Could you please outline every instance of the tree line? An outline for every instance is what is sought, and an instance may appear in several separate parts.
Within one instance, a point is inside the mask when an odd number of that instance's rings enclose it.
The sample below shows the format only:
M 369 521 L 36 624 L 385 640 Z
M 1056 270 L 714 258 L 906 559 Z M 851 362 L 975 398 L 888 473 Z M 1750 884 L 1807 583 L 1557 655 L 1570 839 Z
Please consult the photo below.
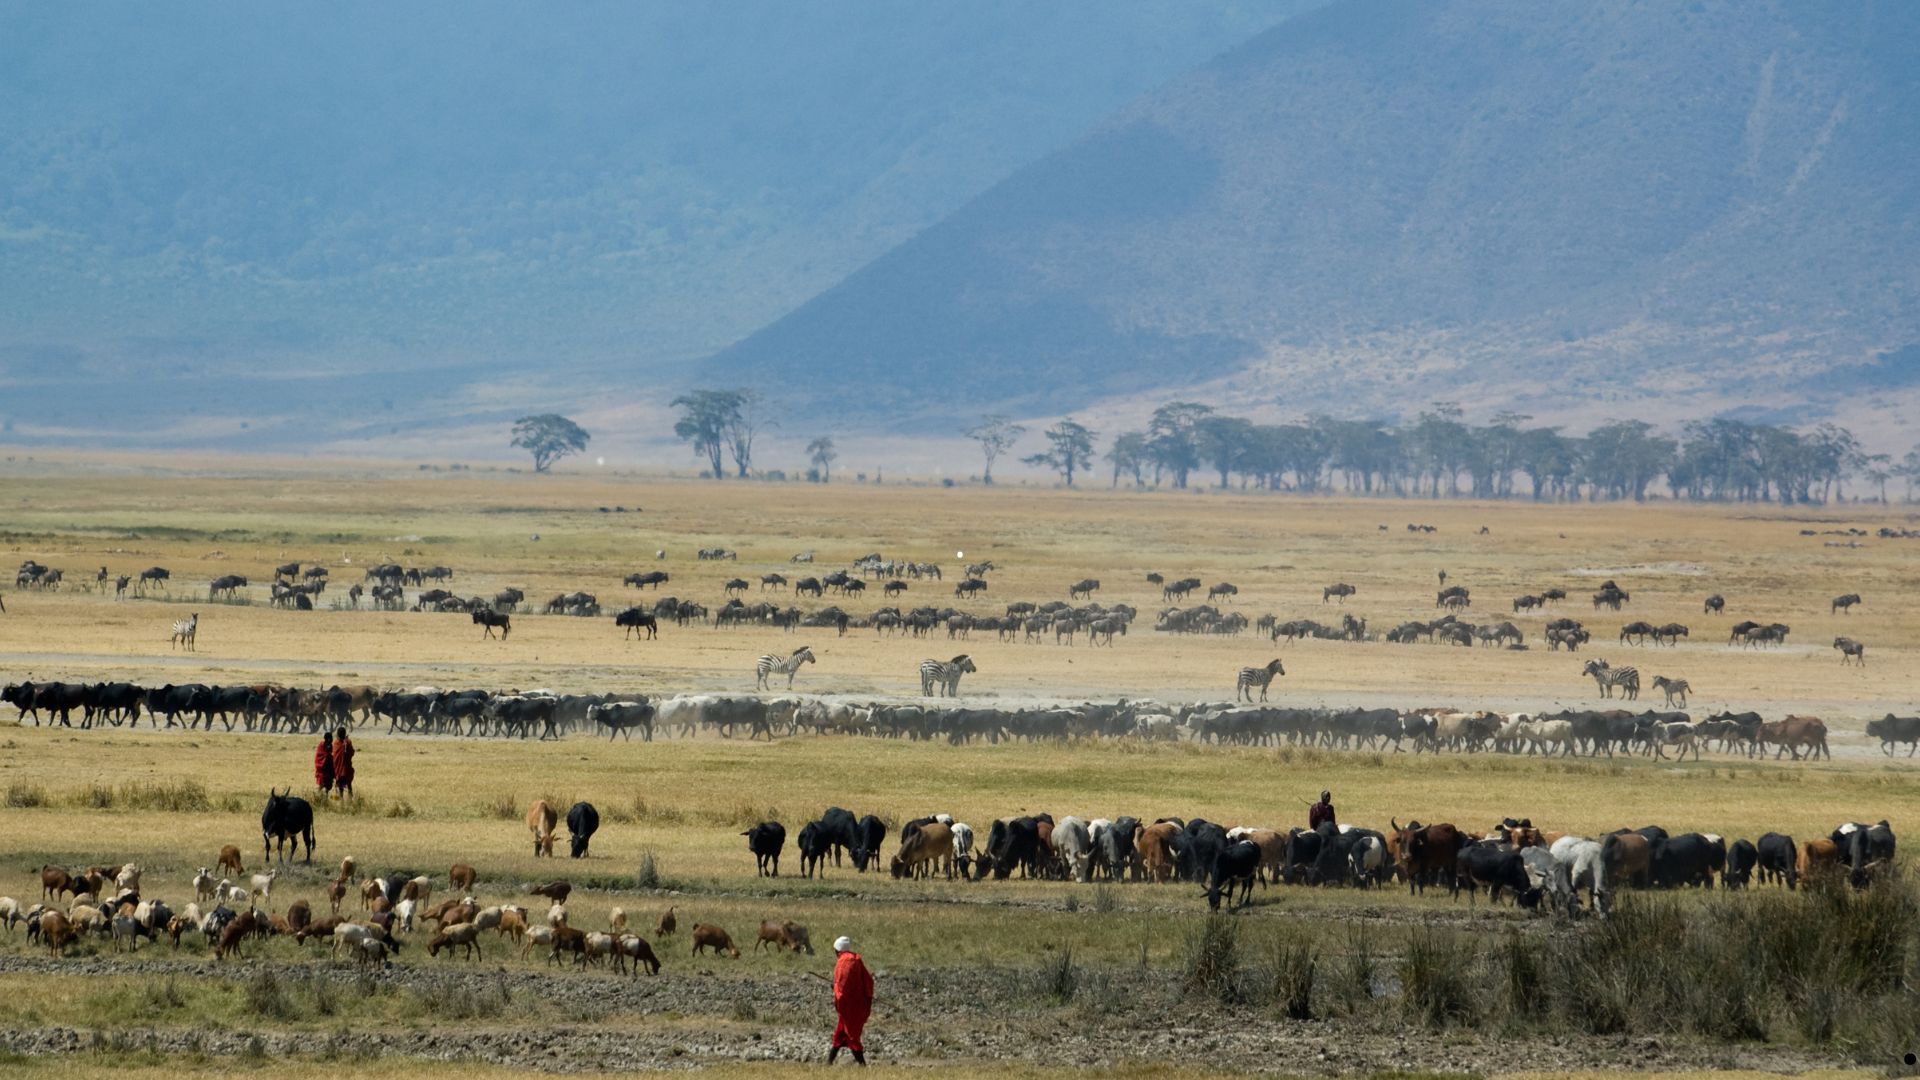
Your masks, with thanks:
M 1844 496 L 1850 480 L 1865 485 L 1853 491 L 1886 500 L 1889 481 L 1902 480 L 1910 502 L 1920 481 L 1920 447 L 1896 462 L 1888 453 L 1868 454 L 1848 429 L 1828 422 L 1806 430 L 1723 418 L 1687 423 L 1676 436 L 1639 420 L 1613 421 L 1576 436 L 1555 425 L 1534 425 L 1530 416 L 1503 410 L 1484 424 L 1469 423 L 1458 403 L 1437 402 L 1404 425 L 1316 416 L 1296 423 L 1261 424 L 1198 402 L 1174 401 L 1157 408 L 1145 428 L 1114 433 L 1100 459 L 1110 467 L 1109 485 L 1181 489 L 1199 486 L 1280 492 L 1378 494 L 1411 497 L 1521 498 L 1562 501 L 1641 500 L 1658 494 L 1678 499 L 1819 504 Z M 676 436 L 689 445 L 712 478 L 750 476 L 757 435 L 778 424 L 767 415 L 759 391 L 701 389 L 674 398 Z M 1059 475 L 1068 487 L 1092 472 L 1100 434 L 1069 416 L 1040 431 L 1042 448 L 1017 460 Z M 568 452 L 583 449 L 588 436 L 564 417 L 524 417 L 515 444 L 534 450 L 538 470 Z M 1029 429 L 1002 414 L 988 414 L 962 432 L 980 446 L 983 483 L 992 484 L 994 467 L 1019 446 Z M 808 442 L 809 480 L 827 482 L 838 453 L 830 436 L 821 435 Z M 527 439 L 530 420 L 546 438 Z

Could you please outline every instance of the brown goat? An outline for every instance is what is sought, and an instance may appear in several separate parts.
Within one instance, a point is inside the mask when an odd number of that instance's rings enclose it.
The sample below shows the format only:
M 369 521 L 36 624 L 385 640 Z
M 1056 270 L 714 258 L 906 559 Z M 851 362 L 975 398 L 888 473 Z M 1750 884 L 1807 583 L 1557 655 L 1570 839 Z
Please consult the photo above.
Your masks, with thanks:
M 677 929 L 677 923 L 674 907 L 670 907 L 661 916 L 656 926 L 655 935 L 656 939 L 674 934 Z
M 692 933 L 692 954 L 698 956 L 705 949 L 709 948 L 737 959 L 741 955 L 724 929 L 710 924 L 695 924 Z
M 299 899 L 290 904 L 285 914 L 286 921 L 292 931 L 298 931 L 312 921 L 312 915 L 309 903 L 304 899 Z
M 64 948 L 77 938 L 77 933 L 69 919 L 63 913 L 49 910 L 40 916 L 40 929 L 42 940 L 49 948 L 54 956 L 62 955 Z
M 562 952 L 571 952 L 584 959 L 586 933 L 569 927 L 561 926 L 551 929 L 553 944 L 549 957 L 549 964 L 557 962 Z
M 572 887 L 569 882 L 562 880 L 556 880 L 541 885 L 528 888 L 528 894 L 546 897 L 557 904 L 564 904 L 571 891 Z
M 632 974 L 637 975 L 642 966 L 647 967 L 649 975 L 658 975 L 661 964 L 647 941 L 642 937 L 635 935 L 624 935 L 619 938 L 619 957 L 632 959 Z
M 294 936 L 296 942 L 304 943 L 308 938 L 316 937 L 330 942 L 335 928 L 348 921 L 339 915 L 334 915 L 311 922 L 295 931 Z
M 807 927 L 789 921 L 783 922 L 763 921 L 760 925 L 756 952 L 770 943 L 774 945 L 775 951 L 788 950 L 814 955 Z
M 346 894 L 347 882 L 337 879 L 329 884 L 326 895 L 330 905 L 331 913 L 337 915 Z
M 510 909 L 501 911 L 500 919 L 495 928 L 499 934 L 511 937 L 516 944 L 520 943 L 528 928 L 524 918 L 519 910 Z
M 63 894 L 70 891 L 77 893 L 81 889 L 76 887 L 72 877 L 66 869 L 45 864 L 41 871 L 41 877 L 43 889 L 43 900 L 56 900 Z
M 235 846 L 227 845 L 222 847 L 217 864 L 222 871 L 237 875 L 245 873 L 245 868 L 242 864 L 240 849 Z
M 237 915 L 223 927 L 213 951 L 216 959 L 224 959 L 228 953 L 239 953 L 241 945 L 247 936 L 257 931 L 255 912 L 248 910 Z
M 449 889 L 465 893 L 471 891 L 477 878 L 476 872 L 472 866 L 462 863 L 453 863 L 449 870 Z

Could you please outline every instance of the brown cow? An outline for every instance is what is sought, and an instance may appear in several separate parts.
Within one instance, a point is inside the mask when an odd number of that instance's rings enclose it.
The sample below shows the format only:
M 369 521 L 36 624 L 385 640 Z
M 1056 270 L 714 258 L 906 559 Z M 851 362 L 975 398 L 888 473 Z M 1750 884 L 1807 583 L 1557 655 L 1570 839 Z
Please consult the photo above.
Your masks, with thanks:
M 1840 849 L 1829 839 L 1810 840 L 1803 844 L 1797 866 L 1798 877 L 1802 883 L 1830 876 L 1836 876 L 1842 872 L 1844 865 Z
M 692 933 L 692 954 L 698 956 L 705 948 L 711 948 L 718 952 L 737 958 L 741 955 L 724 929 L 710 924 L 695 924 Z
M 943 869 L 948 880 L 953 880 L 953 835 L 950 827 L 936 821 L 923 825 L 902 842 L 900 849 L 891 862 L 891 873 L 895 879 L 916 876 L 924 868 L 938 874 Z
M 449 889 L 468 893 L 472 890 L 477 877 L 476 871 L 470 865 L 462 863 L 454 863 L 449 869 Z
M 1602 842 L 1602 853 L 1606 879 L 1610 884 L 1626 883 L 1638 887 L 1646 887 L 1650 881 L 1651 847 L 1646 837 L 1634 832 L 1621 832 L 1607 836 Z
M 1136 847 L 1146 878 L 1155 883 L 1166 883 L 1175 873 L 1176 861 L 1173 841 L 1180 829 L 1168 821 L 1141 828 L 1137 836 Z
M 807 927 L 789 921 L 781 922 L 763 921 L 760 925 L 756 953 L 771 942 L 776 951 L 789 950 L 814 955 Z
M 1423 827 L 1411 820 L 1406 828 L 1399 826 L 1396 819 L 1390 819 L 1394 841 L 1389 850 L 1395 853 L 1397 871 L 1408 881 L 1410 893 L 1422 893 L 1431 880 L 1442 874 L 1452 875 L 1464 839 L 1452 823 L 1439 823 Z
M 1255 844 L 1261 850 L 1260 870 L 1265 871 L 1272 882 L 1278 883 L 1285 866 L 1289 836 L 1273 830 L 1255 829 L 1244 834 L 1239 838 Z
M 1784 752 L 1791 752 L 1794 760 L 1801 760 L 1800 747 L 1807 747 L 1809 760 L 1824 756 L 1831 761 L 1831 754 L 1827 742 L 1827 727 L 1820 718 L 1790 715 L 1782 720 L 1761 724 L 1757 741 L 1762 753 L 1766 744 L 1777 744 L 1776 759 Z
M 526 816 L 526 824 L 533 836 L 534 854 L 537 857 L 543 854 L 549 857 L 553 857 L 553 838 L 558 820 L 558 813 L 551 804 L 543 799 L 535 802 L 529 809 Z

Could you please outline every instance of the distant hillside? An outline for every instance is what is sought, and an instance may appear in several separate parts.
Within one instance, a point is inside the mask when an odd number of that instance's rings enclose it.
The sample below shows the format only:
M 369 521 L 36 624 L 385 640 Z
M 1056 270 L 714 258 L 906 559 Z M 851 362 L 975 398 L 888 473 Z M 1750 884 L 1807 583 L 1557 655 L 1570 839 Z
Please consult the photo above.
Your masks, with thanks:
M 290 446 L 497 420 L 532 400 L 566 406 L 659 388 L 690 362 L 786 312 L 1011 173 L 1084 133 L 1114 109 L 1320 0 L 1064 0 L 1056 3 L 876 4 L 861 0 L 526 4 L 434 2 L 411 4 L 229 4 L 148 9 L 6 3 L 0 60 L 0 420 L 17 437 Z
M 1760 402 L 1786 418 L 1823 413 L 1914 382 L 1911 359 L 1920 328 L 1920 5 L 1898 2 L 1815 5 L 1747 0 L 1685 3 L 1349 0 L 1293 20 L 1122 110 L 1093 134 L 1023 170 L 799 308 L 710 358 L 707 381 L 779 379 L 843 410 L 934 416 L 991 407 L 1042 414 L 1103 406 L 1132 391 L 1195 388 L 1245 405 L 1397 415 L 1438 397 L 1552 413 L 1584 402 L 1602 410 L 1685 414 Z

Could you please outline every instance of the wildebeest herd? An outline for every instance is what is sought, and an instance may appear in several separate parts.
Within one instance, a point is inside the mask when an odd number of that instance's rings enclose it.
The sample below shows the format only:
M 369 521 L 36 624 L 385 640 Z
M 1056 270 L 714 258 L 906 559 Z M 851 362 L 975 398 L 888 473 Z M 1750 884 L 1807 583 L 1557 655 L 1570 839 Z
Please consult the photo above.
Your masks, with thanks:
M 1744 887 L 1755 880 L 1795 887 L 1803 880 L 1843 874 L 1858 888 L 1894 863 L 1896 840 L 1889 823 L 1842 823 L 1829 837 L 1796 845 L 1792 837 L 1770 831 L 1753 841 L 1692 832 L 1672 834 L 1663 827 L 1624 828 L 1593 838 L 1541 830 L 1527 818 L 1510 818 L 1477 835 L 1448 823 L 1391 822 L 1385 831 L 1325 820 L 1313 828 L 1280 829 L 1165 816 L 1150 823 L 1131 816 L 1081 818 L 1040 813 L 994 820 L 976 849 L 976 830 L 944 813 L 915 818 L 902 824 L 886 867 L 892 877 L 1003 881 L 1013 877 L 1081 882 L 1185 882 L 1202 886 L 1210 906 L 1248 902 L 1254 883 L 1366 888 L 1401 883 L 1416 893 L 1443 886 L 1453 898 L 1485 889 L 1494 903 L 1507 893 L 1517 904 L 1576 915 L 1584 891 L 1589 912 L 1605 914 L 1619 888 Z M 849 864 L 855 872 L 879 871 L 890 828 L 881 818 L 834 807 L 801 828 L 794 841 L 804 878 Z M 778 821 L 764 821 L 744 833 L 759 875 L 777 877 L 788 830 Z
M 1831 759 L 1828 725 L 1820 718 L 1792 715 L 1770 721 L 1755 712 L 1723 712 L 1695 720 L 1688 712 L 1611 709 L 1533 713 L 1441 708 L 1309 708 L 1229 703 L 1165 704 L 1144 699 L 1015 708 L 946 706 L 888 701 L 855 702 L 805 696 L 590 694 L 421 687 L 390 691 L 364 685 L 306 689 L 267 684 L 237 686 L 27 681 L 0 688 L 0 700 L 18 709 L 17 722 L 31 721 L 85 729 L 136 724 L 144 714 L 151 727 L 277 733 L 312 733 L 335 727 L 386 724 L 387 734 L 554 739 L 579 732 L 652 741 L 657 731 L 689 738 L 703 731 L 724 738 L 770 738 L 803 734 L 863 736 L 965 744 L 1047 740 L 1132 739 L 1246 746 L 1298 746 L 1357 751 L 1500 753 L 1555 756 L 1637 754 L 1658 758 L 1715 752 Z M 1888 714 L 1865 728 L 1890 756 L 1899 743 L 1920 750 L 1920 718 Z

